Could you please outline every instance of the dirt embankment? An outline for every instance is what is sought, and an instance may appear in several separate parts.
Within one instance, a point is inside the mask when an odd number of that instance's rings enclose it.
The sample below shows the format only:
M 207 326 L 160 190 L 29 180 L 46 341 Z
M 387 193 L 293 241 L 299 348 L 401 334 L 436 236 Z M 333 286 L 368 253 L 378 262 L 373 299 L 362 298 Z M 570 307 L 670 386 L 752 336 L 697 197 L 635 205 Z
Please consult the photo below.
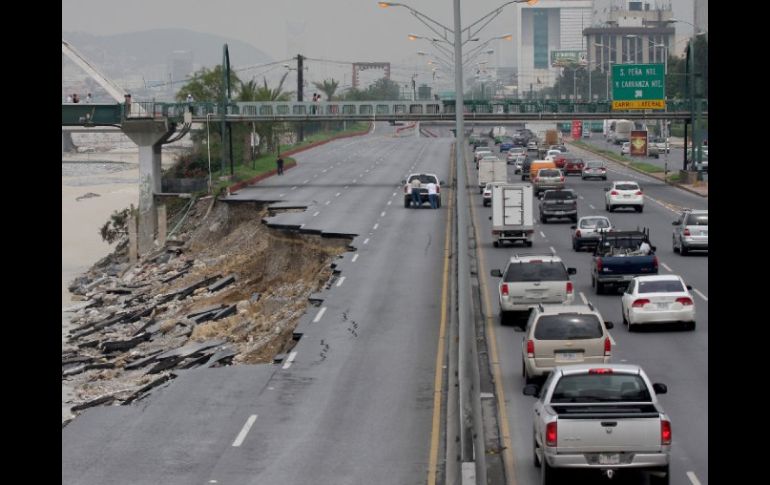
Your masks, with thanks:
M 268 214 L 265 208 L 249 203 L 231 204 L 217 203 L 206 217 L 212 200 L 197 201 L 190 211 L 178 238 L 129 268 L 123 249 L 105 258 L 73 283 L 70 289 L 81 301 L 72 322 L 76 326 L 62 352 L 62 376 L 74 386 L 76 399 L 74 411 L 93 405 L 117 402 L 128 403 L 143 396 L 153 387 L 174 377 L 174 369 L 221 365 L 267 363 L 293 345 L 292 332 L 309 304 L 308 297 L 330 283 L 333 275 L 332 261 L 347 250 L 349 239 L 335 239 L 270 229 L 260 221 Z

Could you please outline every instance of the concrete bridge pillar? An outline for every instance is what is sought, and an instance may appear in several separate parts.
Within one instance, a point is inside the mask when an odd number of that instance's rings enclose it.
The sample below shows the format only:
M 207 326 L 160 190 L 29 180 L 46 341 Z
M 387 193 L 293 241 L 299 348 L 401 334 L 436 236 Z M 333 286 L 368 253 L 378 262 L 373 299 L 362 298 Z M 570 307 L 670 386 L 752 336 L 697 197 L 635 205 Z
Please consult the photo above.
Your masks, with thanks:
M 62 153 L 69 152 L 73 152 L 77 150 L 77 148 L 74 143 L 72 138 L 72 134 L 66 131 L 62 131 Z
M 175 127 L 169 125 L 168 120 L 140 119 L 142 120 L 125 120 L 122 125 L 123 132 L 139 146 L 139 205 L 138 240 L 139 254 L 144 254 L 154 249 L 154 241 L 157 228 L 157 212 L 154 195 L 161 192 L 161 152 L 162 144 L 175 132 Z

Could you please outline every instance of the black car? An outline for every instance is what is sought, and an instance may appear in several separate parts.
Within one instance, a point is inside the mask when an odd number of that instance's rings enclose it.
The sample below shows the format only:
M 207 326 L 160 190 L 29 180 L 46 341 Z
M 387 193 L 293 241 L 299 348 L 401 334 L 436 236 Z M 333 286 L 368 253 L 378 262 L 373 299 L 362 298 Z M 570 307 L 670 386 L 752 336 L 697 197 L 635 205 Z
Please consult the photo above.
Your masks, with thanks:
M 570 189 L 559 189 L 557 190 L 546 190 L 541 200 L 539 209 L 541 222 L 545 224 L 549 218 L 568 218 L 575 222 L 578 220 L 577 211 L 577 197 L 574 191 Z

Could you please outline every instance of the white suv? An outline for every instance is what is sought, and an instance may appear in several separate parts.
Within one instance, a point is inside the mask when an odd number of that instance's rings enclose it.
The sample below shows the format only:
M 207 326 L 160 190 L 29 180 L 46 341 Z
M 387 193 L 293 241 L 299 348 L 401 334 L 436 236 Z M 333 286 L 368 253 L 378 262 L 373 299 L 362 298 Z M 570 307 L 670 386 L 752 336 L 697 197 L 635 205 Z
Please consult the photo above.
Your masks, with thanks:
M 498 286 L 501 323 L 505 324 L 508 313 L 516 311 L 528 311 L 539 304 L 571 304 L 574 298 L 574 287 L 568 276 L 576 273 L 576 268 L 566 268 L 561 259 L 555 255 L 532 254 L 516 255 L 512 256 L 503 271 L 496 269 L 491 271 L 491 275 L 502 278 Z
M 613 212 L 616 208 L 623 207 L 629 207 L 633 208 L 638 212 L 643 212 L 644 202 L 644 196 L 640 186 L 636 182 L 630 181 L 614 181 L 611 187 L 605 189 L 605 209 L 609 212 Z
M 522 375 L 527 385 L 536 377 L 544 376 L 552 371 L 554 367 L 575 364 L 605 364 L 610 362 L 611 352 L 611 339 L 608 330 L 613 328 L 613 323 L 604 320 L 592 303 L 582 305 L 540 305 L 534 308 L 527 323 L 522 343 Z

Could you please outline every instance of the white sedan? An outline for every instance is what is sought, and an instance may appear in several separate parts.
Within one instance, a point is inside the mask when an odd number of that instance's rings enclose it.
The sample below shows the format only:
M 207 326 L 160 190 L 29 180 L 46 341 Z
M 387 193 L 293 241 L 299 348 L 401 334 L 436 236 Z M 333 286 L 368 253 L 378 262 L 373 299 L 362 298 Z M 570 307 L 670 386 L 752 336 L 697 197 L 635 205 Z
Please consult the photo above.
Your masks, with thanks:
M 692 331 L 695 327 L 695 313 L 694 298 L 690 292 L 692 288 L 678 275 L 651 275 L 636 277 L 632 280 L 622 298 L 622 311 L 623 323 L 628 325 L 628 330 L 632 331 L 634 326 L 648 323 L 683 322 Z

